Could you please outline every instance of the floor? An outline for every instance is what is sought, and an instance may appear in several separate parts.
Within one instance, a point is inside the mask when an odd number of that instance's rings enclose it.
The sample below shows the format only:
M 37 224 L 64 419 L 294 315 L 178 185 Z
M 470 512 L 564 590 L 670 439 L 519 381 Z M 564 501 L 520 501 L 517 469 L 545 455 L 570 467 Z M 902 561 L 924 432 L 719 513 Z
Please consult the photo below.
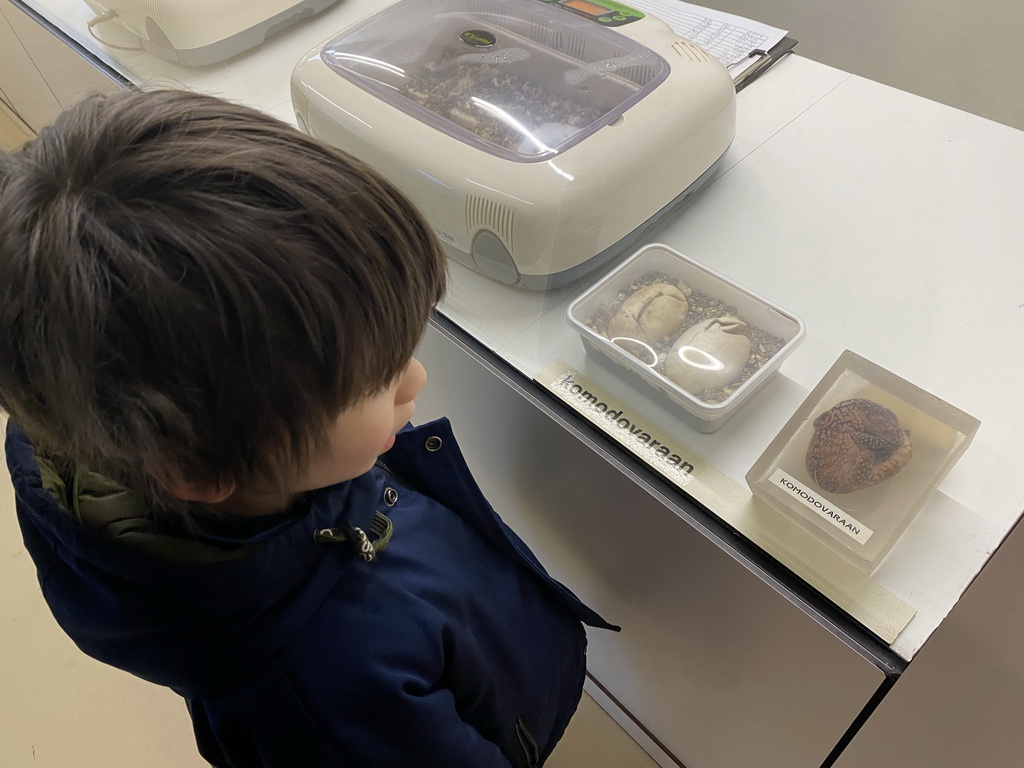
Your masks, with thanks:
M 29 136 L 28 131 L 18 119 L 10 113 L 4 105 L 0 102 L 0 150 L 8 151 L 16 148 L 22 144 Z

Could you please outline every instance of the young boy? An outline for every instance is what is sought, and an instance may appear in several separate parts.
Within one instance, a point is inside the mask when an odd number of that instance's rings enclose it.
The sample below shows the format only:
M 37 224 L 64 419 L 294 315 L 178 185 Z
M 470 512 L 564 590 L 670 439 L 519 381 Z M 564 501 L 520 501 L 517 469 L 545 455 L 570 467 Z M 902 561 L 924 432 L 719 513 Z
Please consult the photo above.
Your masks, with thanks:
M 86 654 L 176 691 L 187 700 L 200 752 L 212 765 L 236 768 L 347 766 L 476 768 L 541 766 L 562 734 L 580 698 L 585 669 L 583 625 L 610 626 L 549 577 L 520 539 L 499 520 L 474 483 L 445 421 L 407 427 L 426 374 L 412 354 L 446 282 L 443 257 L 429 229 L 407 200 L 365 165 L 256 111 L 195 93 L 159 91 L 90 98 L 68 111 L 23 150 L 0 158 L 0 405 L 11 415 L 6 445 L 21 527 L 47 601 L 61 626 Z

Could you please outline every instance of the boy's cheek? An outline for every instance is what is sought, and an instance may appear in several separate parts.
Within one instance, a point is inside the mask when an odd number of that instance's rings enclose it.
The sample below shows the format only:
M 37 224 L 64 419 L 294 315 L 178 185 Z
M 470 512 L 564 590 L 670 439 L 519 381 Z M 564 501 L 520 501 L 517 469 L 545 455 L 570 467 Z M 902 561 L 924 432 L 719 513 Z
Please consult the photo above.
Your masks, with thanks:
M 395 431 L 400 429 L 411 420 L 416 410 L 415 402 L 411 401 L 408 403 L 404 404 L 396 409 Z

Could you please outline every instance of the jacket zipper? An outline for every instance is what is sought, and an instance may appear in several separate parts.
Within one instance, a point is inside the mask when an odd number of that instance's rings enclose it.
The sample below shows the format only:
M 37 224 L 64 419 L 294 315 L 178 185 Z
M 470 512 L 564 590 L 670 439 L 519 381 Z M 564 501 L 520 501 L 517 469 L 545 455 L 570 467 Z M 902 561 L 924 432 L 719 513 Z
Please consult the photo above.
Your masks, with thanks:
M 527 761 L 526 768 L 537 768 L 540 759 L 538 746 L 535 738 L 521 717 L 515 722 L 515 731 Z

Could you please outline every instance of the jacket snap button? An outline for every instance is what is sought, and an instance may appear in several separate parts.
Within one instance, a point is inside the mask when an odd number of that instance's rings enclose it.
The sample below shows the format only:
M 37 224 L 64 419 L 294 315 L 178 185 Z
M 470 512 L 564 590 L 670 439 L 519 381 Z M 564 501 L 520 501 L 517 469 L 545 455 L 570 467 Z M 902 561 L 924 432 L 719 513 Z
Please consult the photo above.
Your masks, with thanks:
M 442 445 L 442 441 L 440 437 L 432 436 L 426 439 L 425 446 L 426 450 L 433 452 L 438 451 Z
M 398 494 L 396 490 L 391 487 L 387 487 L 384 491 L 384 500 L 387 506 L 394 506 L 398 499 Z

